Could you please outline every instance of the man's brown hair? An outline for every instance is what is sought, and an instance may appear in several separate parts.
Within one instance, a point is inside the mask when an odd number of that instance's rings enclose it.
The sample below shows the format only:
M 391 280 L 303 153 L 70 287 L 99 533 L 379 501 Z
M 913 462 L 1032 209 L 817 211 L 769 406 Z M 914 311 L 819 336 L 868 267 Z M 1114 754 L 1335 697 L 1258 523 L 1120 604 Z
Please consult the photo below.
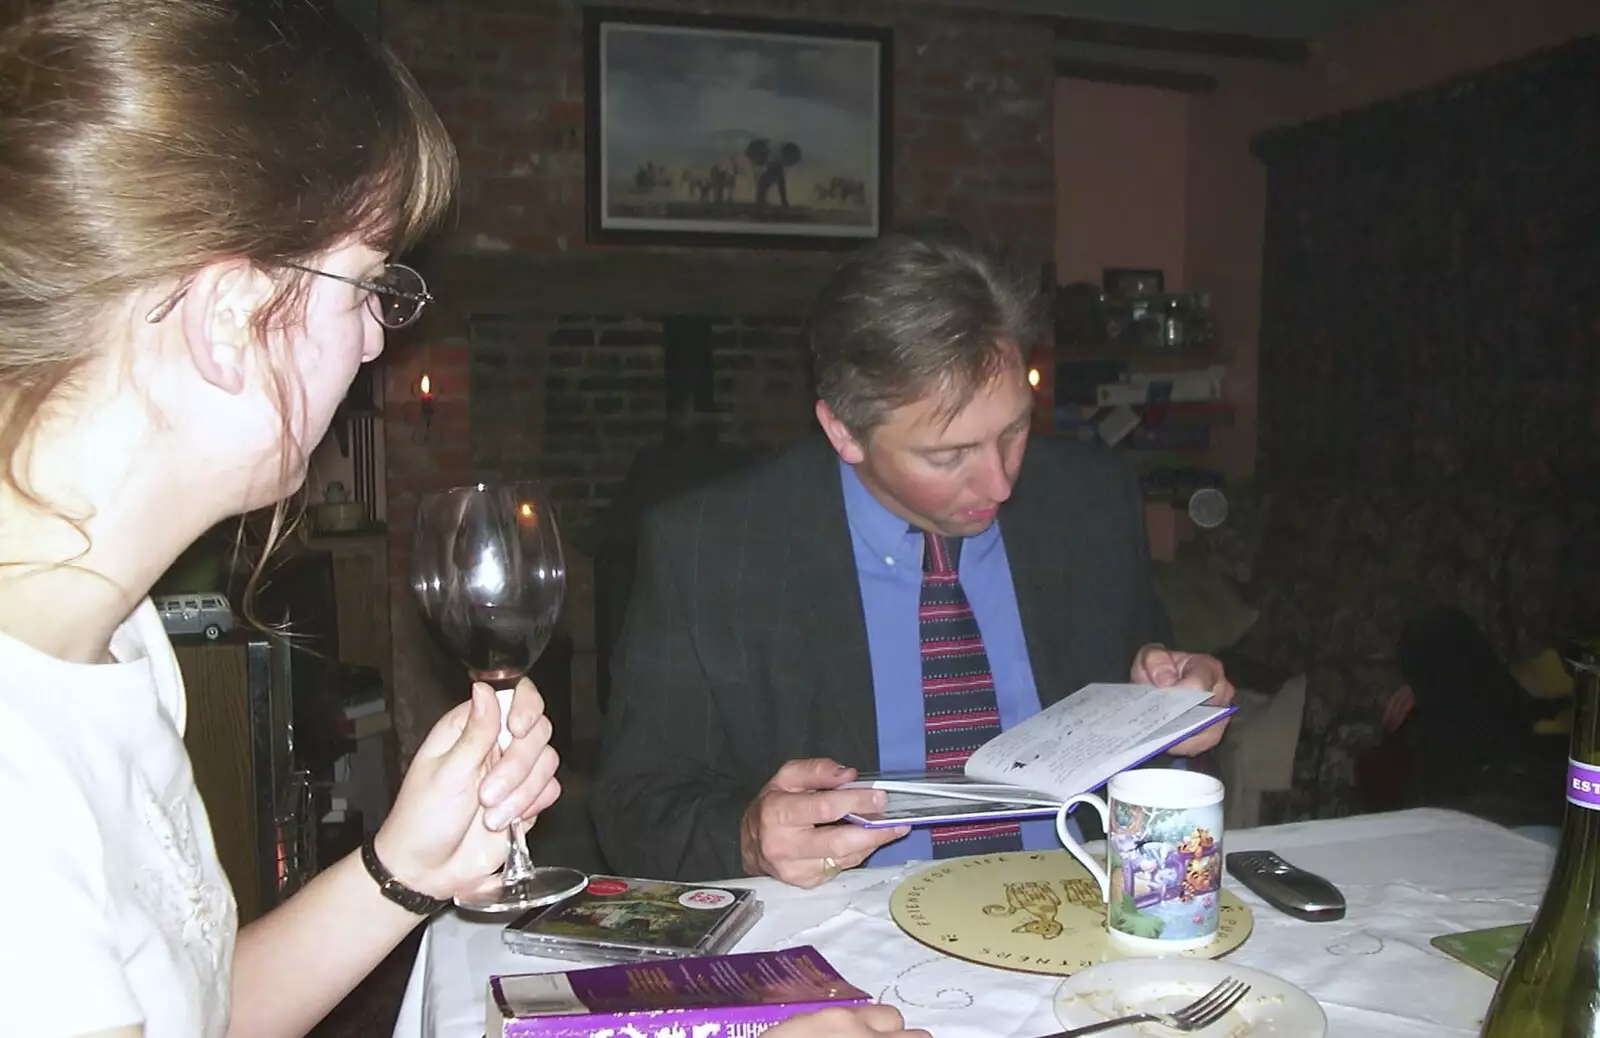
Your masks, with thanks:
M 890 410 L 937 392 L 941 395 L 940 414 L 949 419 L 1034 341 L 1038 325 L 1038 286 L 961 226 L 943 221 L 889 234 L 853 253 L 835 272 L 817 300 L 804 333 L 813 357 L 818 395 L 855 436 L 865 439 Z

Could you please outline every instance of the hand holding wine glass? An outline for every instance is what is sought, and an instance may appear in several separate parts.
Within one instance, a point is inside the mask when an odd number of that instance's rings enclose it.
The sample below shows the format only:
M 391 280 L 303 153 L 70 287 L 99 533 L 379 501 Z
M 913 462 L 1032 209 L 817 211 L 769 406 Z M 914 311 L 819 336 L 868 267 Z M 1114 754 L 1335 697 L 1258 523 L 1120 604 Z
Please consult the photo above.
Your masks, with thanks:
M 502 725 L 494 690 L 482 682 L 474 685 L 471 700 L 451 709 L 436 723 L 413 757 L 400 791 L 374 841 L 378 858 L 405 886 L 432 897 L 451 899 L 488 876 L 498 886 L 499 877 L 491 875 L 507 858 L 507 829 L 512 819 L 531 819 L 551 806 L 561 793 L 555 774 L 559 758 L 549 744 L 551 730 L 538 690 L 525 678 L 515 689 L 507 724 L 514 737 L 504 753 L 496 748 Z
M 478 484 L 425 494 L 419 503 L 412 549 L 411 574 L 413 590 L 426 627 L 439 643 L 465 665 L 473 680 L 490 684 L 499 700 L 502 729 L 498 741 L 503 752 L 513 740 L 505 721 L 513 690 L 548 644 L 566 593 L 564 560 L 553 512 L 535 484 L 511 483 L 496 485 Z M 501 876 L 489 876 L 476 889 L 456 893 L 456 905 L 469 910 L 494 912 L 520 910 L 556 901 L 583 888 L 588 877 L 569 868 L 534 867 L 529 860 L 520 818 L 510 823 L 507 865 Z

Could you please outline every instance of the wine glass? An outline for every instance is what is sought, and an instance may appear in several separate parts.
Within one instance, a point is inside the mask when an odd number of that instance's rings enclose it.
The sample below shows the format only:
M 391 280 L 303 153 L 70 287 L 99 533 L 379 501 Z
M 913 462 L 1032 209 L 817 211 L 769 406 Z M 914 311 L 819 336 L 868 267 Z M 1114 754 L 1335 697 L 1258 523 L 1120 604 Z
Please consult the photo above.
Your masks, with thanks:
M 417 509 L 411 559 L 411 583 L 424 624 L 443 647 L 465 665 L 472 679 L 492 685 L 500 706 L 500 748 L 511 743 L 506 721 L 514 685 L 527 673 L 550 639 L 565 596 L 565 567 L 554 512 L 535 483 L 511 482 L 463 486 L 423 494 Z M 509 852 L 505 868 L 454 899 L 459 908 L 480 912 L 518 911 L 559 901 L 582 889 L 589 879 L 581 870 L 532 866 L 520 817 L 508 826 Z

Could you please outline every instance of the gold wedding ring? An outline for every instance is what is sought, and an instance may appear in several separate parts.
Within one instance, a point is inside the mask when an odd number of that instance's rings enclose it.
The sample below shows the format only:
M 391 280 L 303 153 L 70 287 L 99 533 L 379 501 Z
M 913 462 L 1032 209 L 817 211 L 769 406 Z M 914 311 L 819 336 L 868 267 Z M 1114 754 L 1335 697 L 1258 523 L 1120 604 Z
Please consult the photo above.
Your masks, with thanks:
M 841 870 L 835 861 L 830 855 L 822 859 L 824 871 L 828 873 L 835 873 Z

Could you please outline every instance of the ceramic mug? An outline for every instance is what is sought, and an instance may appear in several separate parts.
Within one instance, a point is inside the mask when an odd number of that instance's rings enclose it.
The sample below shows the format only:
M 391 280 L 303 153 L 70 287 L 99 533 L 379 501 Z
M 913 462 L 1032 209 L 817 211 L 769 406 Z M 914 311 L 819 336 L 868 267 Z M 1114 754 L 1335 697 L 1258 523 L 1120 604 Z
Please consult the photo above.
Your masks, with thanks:
M 1095 876 L 1107 905 L 1107 925 L 1110 938 L 1124 953 L 1160 955 L 1196 949 L 1209 943 L 1217 933 L 1222 875 L 1224 786 L 1218 779 L 1196 772 L 1173 769 L 1142 769 L 1119 773 L 1108 782 L 1108 803 L 1089 793 L 1068 798 L 1056 816 L 1057 832 L 1067 850 Z M 1067 814 L 1078 804 L 1090 804 L 1100 816 L 1107 835 L 1107 862 L 1104 868 L 1071 836 L 1066 825 Z

